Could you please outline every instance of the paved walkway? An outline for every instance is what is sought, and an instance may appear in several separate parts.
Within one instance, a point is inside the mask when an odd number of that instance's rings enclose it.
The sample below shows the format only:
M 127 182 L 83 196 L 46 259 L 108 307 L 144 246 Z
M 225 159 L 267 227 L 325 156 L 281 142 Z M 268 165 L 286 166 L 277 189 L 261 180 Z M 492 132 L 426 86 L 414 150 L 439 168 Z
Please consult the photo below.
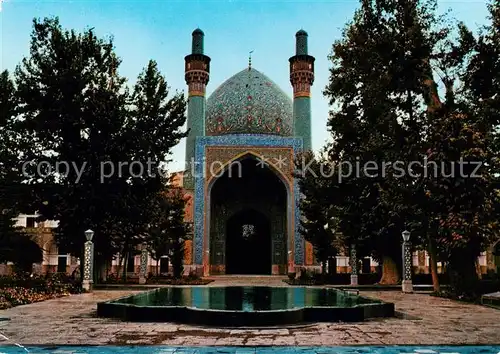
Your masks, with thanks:
M 336 346 L 332 347 L 318 346 L 306 347 L 302 346 L 298 347 L 292 347 L 288 346 L 282 347 L 270 346 L 253 347 L 247 346 L 243 347 L 235 346 L 194 346 L 192 347 L 180 346 L 175 347 L 171 346 L 56 346 L 42 347 L 38 346 L 28 347 L 9 347 L 1 346 L 1 354 L 24 354 L 28 353 L 47 354 L 57 353 L 62 354 L 76 353 L 81 354 L 200 354 L 480 354 L 498 354 L 500 350 L 500 346 L 384 346 Z
M 404 318 L 395 318 L 368 321 L 360 323 L 323 323 L 300 327 L 245 330 L 241 329 L 216 329 L 166 323 L 131 323 L 99 318 L 95 316 L 97 302 L 121 297 L 139 291 L 107 291 L 103 290 L 88 294 L 78 295 L 17 307 L 0 312 L 0 317 L 8 317 L 12 320 L 0 322 L 0 344 L 19 343 L 25 345 L 46 344 L 58 344 L 91 345 L 108 344 L 119 345 L 142 344 L 180 346 L 212 346 L 241 345 L 250 346 L 273 345 L 286 346 L 353 345 L 415 344 L 500 344 L 500 310 L 432 297 L 426 294 L 403 294 L 397 291 L 361 292 L 362 295 L 377 298 L 395 303 L 397 311 L 405 314 Z M 220 277 L 209 286 L 226 285 L 283 285 L 280 277 L 261 278 Z

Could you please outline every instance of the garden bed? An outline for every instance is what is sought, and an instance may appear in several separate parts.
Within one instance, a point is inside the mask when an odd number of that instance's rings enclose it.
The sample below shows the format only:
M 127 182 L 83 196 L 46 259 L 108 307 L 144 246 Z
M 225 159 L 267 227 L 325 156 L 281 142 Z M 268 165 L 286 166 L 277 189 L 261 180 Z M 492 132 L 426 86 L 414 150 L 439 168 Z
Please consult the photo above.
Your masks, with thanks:
M 461 293 L 457 294 L 452 288 L 443 290 L 438 293 L 433 292 L 431 295 L 458 301 L 472 303 L 481 304 L 483 295 L 498 292 L 500 292 L 500 279 L 498 275 L 492 275 L 488 276 L 484 276 L 484 278 L 478 281 L 476 285 L 470 288 L 468 293 Z
M 146 280 L 146 285 L 205 285 L 210 283 L 214 280 L 204 279 L 198 276 L 192 275 L 187 275 L 180 278 L 175 278 L 171 276 L 149 276 Z M 107 281 L 97 283 L 103 285 L 139 285 L 139 278 L 137 277 L 122 279 L 124 278 L 118 278 L 112 274 Z
M 300 276 L 295 278 L 293 274 L 289 275 L 288 279 L 282 280 L 286 283 L 293 286 L 303 286 L 326 285 L 343 285 L 350 284 L 350 273 L 325 274 L 325 275 L 306 271 L 302 272 Z M 359 285 L 372 285 L 377 283 L 380 279 L 380 275 L 376 273 L 371 273 L 367 274 L 358 274 L 358 281 Z
M 80 284 L 66 275 L 56 274 L 44 276 L 21 276 L 17 275 L 11 276 L 4 276 L 0 277 L 0 309 L 5 309 L 13 307 L 47 300 L 81 292 L 81 288 Z
M 210 283 L 214 281 L 210 279 L 184 279 L 180 278 L 182 279 L 167 279 L 155 281 L 150 281 L 148 280 L 146 284 L 152 284 L 171 285 L 205 285 Z

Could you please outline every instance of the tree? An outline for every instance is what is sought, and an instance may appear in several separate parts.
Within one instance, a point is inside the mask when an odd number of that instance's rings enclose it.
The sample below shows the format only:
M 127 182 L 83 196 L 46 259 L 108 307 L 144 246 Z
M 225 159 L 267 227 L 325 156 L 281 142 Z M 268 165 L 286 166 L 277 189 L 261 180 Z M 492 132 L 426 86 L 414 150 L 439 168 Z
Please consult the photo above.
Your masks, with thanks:
M 328 191 L 329 186 L 328 179 L 324 177 L 330 173 L 328 163 L 324 159 L 315 157 L 312 152 L 307 152 L 298 156 L 296 160 L 297 173 L 295 173 L 302 196 L 299 207 L 302 214 L 302 218 L 300 224 L 300 231 L 303 237 L 312 244 L 316 258 L 322 264 L 322 273 L 326 274 L 326 265 L 330 257 L 336 256 L 337 251 L 334 245 L 335 237 L 335 220 L 332 215 L 331 208 L 328 198 L 330 194 Z
M 331 60 L 333 65 L 330 71 L 330 82 L 324 92 L 333 107 L 328 124 L 334 141 L 329 149 L 330 159 L 338 165 L 343 178 L 331 182 L 342 183 L 342 197 L 338 205 L 341 231 L 347 236 L 348 240 L 381 261 L 383 265 L 382 284 L 398 283 L 401 254 L 401 232 L 409 221 L 408 213 L 396 208 L 383 198 L 393 183 L 404 184 L 394 178 L 393 173 L 386 163 L 390 161 L 408 161 L 408 152 L 411 148 L 408 137 L 420 127 L 416 122 L 419 90 L 416 86 L 418 68 L 418 55 L 424 55 L 431 44 L 410 22 L 420 21 L 419 26 L 425 26 L 421 12 L 426 12 L 426 7 L 415 1 L 404 2 L 378 0 L 363 0 L 351 23 L 347 25 L 342 39 L 334 44 Z
M 145 234 L 145 239 L 152 258 L 158 262 L 161 257 L 167 255 L 170 257 L 172 263 L 174 276 L 178 278 L 182 275 L 184 255 L 184 243 L 188 236 L 189 231 L 188 225 L 184 220 L 185 208 L 187 200 L 182 190 L 176 187 L 168 186 L 165 190 L 158 194 L 154 201 L 154 216 Z
M 386 264 L 399 259 L 400 232 L 409 227 L 417 237 L 412 240 L 427 246 L 430 252 L 434 287 L 439 290 L 436 262 L 439 254 L 447 259 L 458 274 L 471 278 L 474 261 L 491 237 L 496 202 L 495 179 L 490 167 L 494 165 L 491 145 L 492 125 L 484 124 L 473 101 L 456 89 L 458 80 L 471 70 L 464 70 L 473 40 L 464 25 L 460 25 L 461 43 L 454 43 L 447 23 L 436 16 L 436 1 L 419 1 L 363 0 L 353 22 L 347 26 L 343 39 L 334 45 L 330 83 L 325 92 L 334 107 L 329 122 L 334 140 L 329 152 L 333 161 L 347 161 L 350 166 L 365 166 L 360 175 L 347 178 L 343 190 L 351 195 L 338 203 L 343 231 L 355 243 L 362 236 L 364 245 L 383 260 L 384 274 L 381 283 L 395 282 L 398 278 L 393 265 L 387 269 Z M 481 164 L 481 178 L 471 178 L 472 164 Z M 356 231 L 348 228 L 356 219 L 360 226 Z M 438 83 L 444 87 L 444 99 L 439 96 Z M 372 163 L 372 172 L 370 176 L 366 170 L 366 163 Z M 402 166 L 396 166 L 393 161 L 401 162 Z M 421 163 L 416 168 L 412 162 Z
M 0 250 L 0 262 L 5 262 L 10 260 L 10 244 L 17 234 L 14 225 L 14 217 L 17 216 L 14 201 L 13 189 L 17 183 L 15 171 L 15 150 L 13 146 L 13 134 L 12 127 L 16 105 L 15 98 L 15 87 L 7 71 L 3 71 L 0 75 Z
M 188 224 L 184 221 L 185 215 L 185 207 L 187 200 L 181 189 L 173 189 L 169 196 L 171 205 L 168 217 L 168 226 L 167 235 L 170 242 L 170 251 L 172 262 L 174 277 L 178 278 L 182 276 L 183 270 L 184 250 L 185 242 L 190 231 Z
M 463 85 L 462 90 L 457 92 L 451 79 L 446 82 L 446 100 L 440 100 L 434 88 L 430 88 L 433 104 L 428 106 L 429 115 L 433 120 L 430 129 L 434 144 L 430 147 L 429 152 L 436 160 L 453 161 L 461 160 L 461 164 L 453 169 L 454 176 L 437 182 L 429 193 L 439 196 L 442 211 L 439 221 L 439 242 L 447 256 L 453 289 L 456 296 L 467 295 L 476 296 L 476 285 L 478 278 L 476 262 L 480 252 L 490 246 L 498 237 L 499 198 L 498 129 L 500 122 L 498 91 L 499 87 L 497 70 L 500 66 L 500 52 L 498 48 L 500 41 L 500 3 L 494 0 L 489 6 L 492 22 L 477 39 L 464 25 L 460 25 L 460 42 L 443 60 L 452 66 L 458 62 L 462 66 L 458 76 Z M 442 119 L 436 120 L 437 115 Z
M 15 71 L 21 108 L 18 112 L 22 119 L 18 127 L 25 132 L 23 144 L 23 161 L 31 177 L 27 180 L 35 195 L 31 208 L 38 211 L 43 219 L 59 220 L 57 242 L 75 255 L 81 255 L 84 242 L 84 231 L 91 227 L 95 232 L 96 261 L 101 264 L 118 253 L 124 256 L 135 249 L 152 217 L 151 200 L 164 187 L 165 179 L 161 167 L 172 149 L 186 133 L 181 130 L 185 120 L 185 101 L 181 92 L 171 95 L 165 79 L 158 70 L 155 62 L 151 61 L 140 75 L 132 90 L 127 89 L 125 78 L 118 75 L 120 60 L 115 54 L 112 40 L 99 39 L 92 29 L 79 33 L 62 29 L 57 18 L 34 21 L 30 54 Z
M 15 129 L 17 103 L 15 86 L 7 71 L 3 71 L 0 75 L 0 262 L 13 262 L 15 267 L 19 270 L 31 272 L 33 263 L 42 262 L 42 253 L 40 247 L 27 235 L 22 232 L 20 228 L 15 226 L 15 218 L 19 212 L 21 203 L 25 196 L 21 185 L 20 166 L 18 162 L 18 150 L 17 139 L 19 135 Z
M 101 183 L 101 162 L 120 159 L 119 140 L 125 117 L 126 92 L 122 92 L 124 80 L 116 75 L 119 60 L 113 52 L 112 42 L 105 42 L 97 38 L 91 29 L 80 35 L 73 31 L 63 31 L 57 19 L 46 19 L 42 21 L 34 20 L 29 57 L 25 58 L 16 70 L 15 75 L 21 107 L 18 113 L 21 118 L 18 129 L 24 131 L 22 151 L 27 177 L 26 182 L 33 191 L 34 198 L 28 207 L 39 212 L 43 219 L 59 220 L 57 243 L 77 256 L 81 255 L 84 242 L 84 231 L 89 228 L 95 230 L 96 260 L 114 253 L 115 249 L 108 238 L 107 221 L 113 212 L 113 205 L 120 189 L 108 179 Z

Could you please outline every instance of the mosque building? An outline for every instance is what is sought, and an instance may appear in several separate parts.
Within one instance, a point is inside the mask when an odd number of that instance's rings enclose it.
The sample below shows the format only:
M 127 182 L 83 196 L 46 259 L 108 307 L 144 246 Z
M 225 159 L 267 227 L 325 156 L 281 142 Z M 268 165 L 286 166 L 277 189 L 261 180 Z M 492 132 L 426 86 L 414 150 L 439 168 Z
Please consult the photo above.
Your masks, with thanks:
M 187 215 L 193 216 L 192 266 L 203 275 L 216 274 L 284 274 L 308 263 L 312 265 L 312 247 L 306 244 L 299 232 L 298 187 L 293 177 L 294 156 L 304 150 L 311 150 L 311 103 L 310 90 L 314 80 L 314 57 L 308 54 L 308 35 L 303 29 L 296 33 L 296 54 L 289 59 L 291 85 L 293 89 L 293 100 L 268 77 L 251 66 L 251 60 L 248 66 L 225 81 L 207 99 L 205 94 L 210 75 L 210 58 L 204 52 L 204 34 L 199 28 L 192 33 L 192 53 L 185 57 L 185 77 L 188 88 L 188 113 L 187 124 L 190 132 L 186 143 L 186 170 L 183 176 L 183 187 L 192 198 Z
M 186 207 L 185 220 L 192 224 L 193 235 L 185 244 L 184 270 L 202 275 L 243 274 L 282 275 L 305 268 L 320 268 L 314 258 L 312 245 L 303 239 L 299 231 L 300 212 L 298 206 L 300 195 L 297 182 L 293 175 L 295 155 L 311 149 L 311 87 L 314 81 L 314 57 L 308 54 L 308 35 L 304 30 L 297 31 L 295 54 L 289 60 L 292 98 L 268 77 L 250 65 L 225 81 L 206 99 L 206 90 L 210 77 L 210 58 L 204 52 L 204 34 L 199 28 L 192 33 L 192 52 L 185 57 L 185 78 L 188 88 L 187 124 L 189 131 L 186 143 L 186 170 L 176 174 L 172 184 L 182 188 L 189 197 Z M 33 266 L 34 273 L 66 272 L 70 274 L 79 267 L 79 260 L 56 245 L 53 234 L 57 221 L 36 222 L 38 214 L 29 215 L 23 214 L 16 218 L 16 223 L 39 244 L 43 252 L 43 261 Z M 478 271 L 484 274 L 489 271 L 500 271 L 500 241 L 482 253 L 478 260 Z M 166 274 L 171 271 L 169 257 L 165 254 L 158 263 L 148 256 L 146 272 Z M 425 251 L 415 251 L 413 255 L 413 273 L 429 273 L 429 258 Z M 127 262 L 127 276 L 137 277 L 141 270 L 141 255 L 131 254 Z M 350 272 L 348 256 L 337 256 L 335 262 L 335 272 Z M 103 280 L 108 274 L 121 274 L 120 260 L 116 257 L 103 272 Z M 362 259 L 361 273 L 374 272 L 377 265 L 370 257 Z M 12 273 L 12 264 L 0 264 L 0 275 Z M 444 270 L 438 263 L 439 272 Z

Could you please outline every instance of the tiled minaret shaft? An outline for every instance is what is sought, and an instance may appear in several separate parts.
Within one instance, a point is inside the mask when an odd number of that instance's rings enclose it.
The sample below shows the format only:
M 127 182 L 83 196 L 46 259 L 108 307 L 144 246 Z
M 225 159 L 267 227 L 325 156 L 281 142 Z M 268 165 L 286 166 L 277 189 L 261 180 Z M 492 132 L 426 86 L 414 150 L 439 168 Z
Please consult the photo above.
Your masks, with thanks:
M 294 98 L 293 103 L 294 129 L 294 135 L 303 138 L 303 147 L 304 151 L 311 150 L 311 104 L 310 100 L 311 94 L 311 87 L 314 81 L 314 64 L 315 58 L 308 54 L 308 44 L 307 46 L 308 34 L 303 30 L 296 32 L 296 55 L 289 59 L 290 65 L 290 80 L 293 87 Z
M 187 189 L 194 189 L 194 177 L 193 179 L 194 167 L 195 141 L 197 136 L 202 136 L 205 134 L 206 86 L 209 80 L 210 64 L 210 58 L 204 54 L 204 32 L 197 28 L 192 34 L 192 53 L 185 57 L 185 79 L 188 86 L 187 125 L 189 132 L 186 143 L 186 169 L 183 180 L 183 186 Z

